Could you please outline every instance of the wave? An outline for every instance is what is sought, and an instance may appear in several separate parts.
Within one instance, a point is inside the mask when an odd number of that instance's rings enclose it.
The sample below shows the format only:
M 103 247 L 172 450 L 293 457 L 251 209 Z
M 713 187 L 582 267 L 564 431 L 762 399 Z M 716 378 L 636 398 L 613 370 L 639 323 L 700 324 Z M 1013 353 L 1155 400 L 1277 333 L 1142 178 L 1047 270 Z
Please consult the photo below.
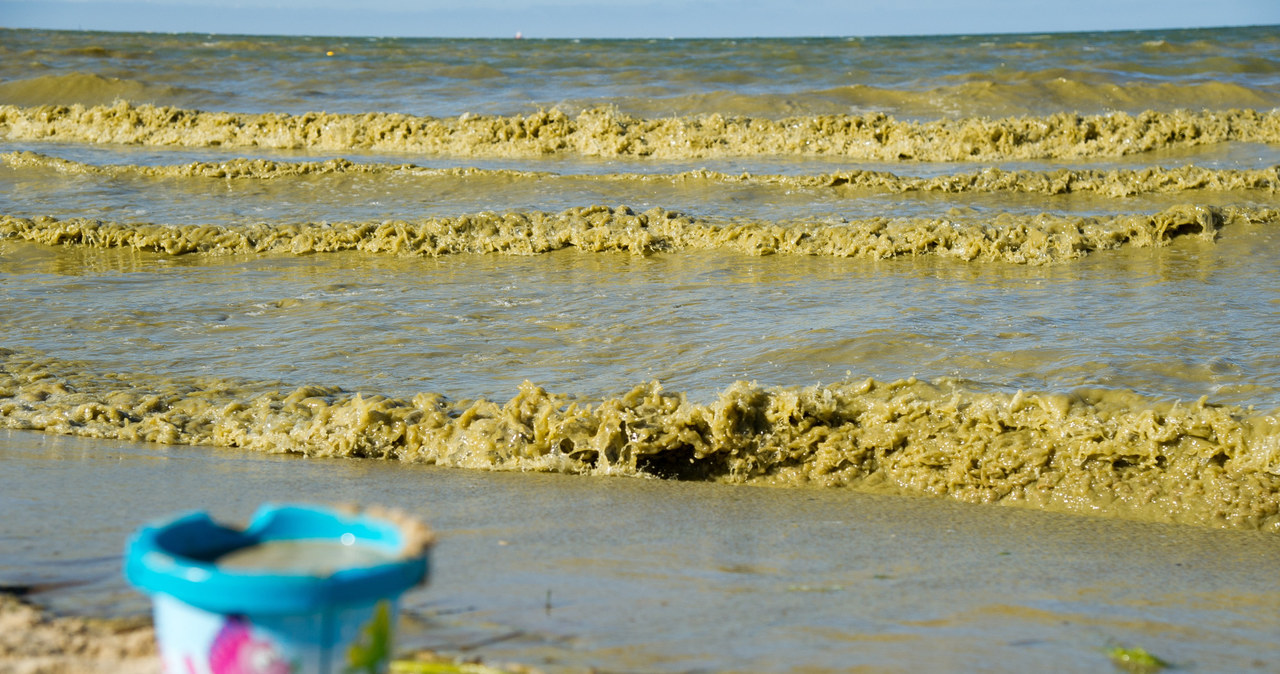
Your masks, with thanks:
M 558 110 L 511 117 L 461 116 L 457 118 L 416 117 L 397 113 L 336 114 L 232 113 L 132 104 L 122 101 L 110 106 L 0 106 L 0 135 L 9 140 L 47 140 L 163 146 L 385 151 L 458 156 L 527 157 L 567 154 L 604 157 L 701 158 L 743 156 L 837 156 L 851 159 L 939 161 L 1111 157 L 1231 141 L 1280 143 L 1280 111 L 1244 110 L 1095 115 L 1056 114 L 1044 117 L 974 118 L 925 122 L 899 121 L 882 114 L 814 116 L 785 119 L 727 118 L 718 114 L 687 118 L 643 119 L 627 116 L 611 108 L 589 109 L 573 118 Z
M 609 101 L 625 112 L 644 117 L 708 114 L 738 115 L 776 119 L 801 114 L 839 114 L 854 111 L 875 111 L 911 119 L 923 119 L 1039 115 L 1065 111 L 1100 114 L 1118 110 L 1136 114 L 1146 110 L 1168 111 L 1203 108 L 1210 104 L 1216 109 L 1242 108 L 1269 109 L 1280 105 L 1280 96 L 1276 92 L 1228 82 L 1154 83 L 1080 80 L 1089 73 L 1072 73 L 1073 77 L 1046 77 L 1039 73 L 1003 73 L 1001 80 L 984 79 L 922 89 L 911 89 L 857 84 L 818 90 L 769 93 L 748 93 L 725 91 L 662 97 L 622 97 Z
M 592 401 L 574 400 L 526 382 L 510 400 L 455 403 L 438 393 L 421 393 L 408 400 L 317 385 L 294 387 L 213 378 L 175 379 L 151 375 L 94 373 L 91 366 L 0 348 L 0 426 L 73 435 L 175 444 L 200 444 L 312 456 L 380 458 L 476 469 L 640 476 L 779 486 L 838 486 L 1075 512 L 1212 526 L 1280 530 L 1280 419 L 1235 407 L 1157 400 L 1126 391 L 1081 390 L 1066 394 L 982 392 L 953 381 L 850 382 L 803 388 L 765 388 L 739 381 L 709 404 L 695 404 L 652 381 L 618 397 Z
M 1094 193 L 1110 197 L 1203 190 L 1220 192 L 1260 190 L 1274 193 L 1280 186 L 1280 165 L 1265 169 L 1209 169 L 1189 165 L 1175 168 L 1147 167 L 1140 169 L 1058 169 L 1046 171 L 988 169 L 926 178 L 899 175 L 886 171 L 853 170 L 814 175 L 729 174 L 698 169 L 675 174 L 653 174 L 614 173 L 599 175 L 574 175 L 573 179 L 596 182 L 649 183 L 653 182 L 739 184 L 811 189 L 836 187 L 896 193 L 915 192 L 973 193 L 1004 192 L 1055 195 L 1075 193 Z M 239 158 L 227 161 L 151 166 L 129 165 L 94 165 L 28 151 L 0 153 L 0 161 L 10 167 L 47 169 L 69 174 L 112 176 L 140 176 L 162 178 L 211 178 L 231 180 L 270 180 L 293 177 L 340 174 L 444 176 L 464 177 L 483 176 L 533 180 L 555 177 L 556 173 L 499 169 L 459 168 L 432 169 L 412 164 L 369 164 L 338 158 L 320 161 L 285 161 Z
M 417 63 L 417 68 L 427 72 L 434 76 L 453 79 L 470 80 L 481 80 L 506 77 L 506 74 L 497 68 L 486 64 L 454 65 L 443 63 Z
M 96 165 L 30 151 L 0 152 L 0 162 L 14 168 L 33 168 L 54 170 L 65 174 L 111 176 L 138 176 L 164 178 L 215 178 L 233 180 L 269 180 L 293 177 L 338 174 L 396 175 L 409 174 L 428 176 L 500 176 L 512 178 L 528 178 L 551 177 L 554 173 L 503 169 L 455 168 L 432 169 L 410 163 L 396 164 L 357 163 L 342 157 L 319 161 L 279 161 L 267 159 L 238 158 L 219 162 L 194 162 L 178 165 L 136 165 L 128 164 Z M 635 179 L 644 179 L 638 174 Z
M 128 101 L 141 104 L 153 103 L 162 104 L 189 104 L 212 101 L 212 93 L 193 89 L 163 85 L 153 85 L 138 81 L 78 72 L 60 75 L 46 75 L 25 79 L 0 82 L 0 103 L 23 106 L 44 105 L 109 105 L 119 101 Z
M 109 49 L 101 46 L 92 45 L 88 46 L 83 46 L 59 49 L 54 51 L 53 53 L 66 56 L 82 56 L 107 59 L 114 59 L 127 58 L 130 54 L 114 49 Z
M 1044 214 L 1027 216 L 1006 213 L 981 219 L 953 218 L 876 218 L 839 222 L 756 222 L 727 219 L 701 219 L 657 208 L 639 214 L 627 207 L 594 206 L 573 208 L 556 213 L 538 212 L 485 213 L 407 221 L 287 224 L 262 223 L 244 227 L 108 222 L 92 219 L 0 216 L 0 238 L 14 238 L 47 245 L 76 245 L 104 248 L 126 248 L 168 254 L 303 254 L 357 251 L 366 253 L 433 257 L 452 254 L 535 255 L 571 248 L 589 252 L 627 252 L 638 255 L 697 250 L 728 250 L 750 255 L 799 255 L 878 259 L 933 255 L 966 261 L 1040 265 L 1076 260 L 1097 251 L 1127 247 L 1158 247 L 1189 236 L 1213 242 L 1228 225 L 1280 223 L 1278 209 L 1179 205 L 1157 213 L 1088 217 Z

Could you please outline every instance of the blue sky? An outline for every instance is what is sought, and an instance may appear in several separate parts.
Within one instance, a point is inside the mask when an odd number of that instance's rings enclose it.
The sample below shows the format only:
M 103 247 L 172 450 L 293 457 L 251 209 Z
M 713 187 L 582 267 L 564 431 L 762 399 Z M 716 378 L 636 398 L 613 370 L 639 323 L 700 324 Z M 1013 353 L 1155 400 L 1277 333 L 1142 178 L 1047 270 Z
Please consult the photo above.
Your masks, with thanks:
M 1073 0 L 1046 2 L 1023 0 L 705 0 L 453 0 L 115 0 L 0 0 L 0 27 L 130 31 L 383 36 L 509 37 L 519 32 L 528 37 L 747 37 L 956 34 L 1138 29 L 1280 24 L 1280 0 Z

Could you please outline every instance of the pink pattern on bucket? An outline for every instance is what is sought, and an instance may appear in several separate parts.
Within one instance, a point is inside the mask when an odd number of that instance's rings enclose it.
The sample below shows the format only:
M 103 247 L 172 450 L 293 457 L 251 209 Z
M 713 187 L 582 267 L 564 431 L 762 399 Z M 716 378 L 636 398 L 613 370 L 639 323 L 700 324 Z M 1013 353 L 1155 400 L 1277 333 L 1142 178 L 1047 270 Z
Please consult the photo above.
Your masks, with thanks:
M 223 625 L 210 648 L 209 657 L 210 668 L 213 674 L 290 674 L 294 670 L 269 640 L 254 639 L 250 623 L 241 616 L 230 616 Z

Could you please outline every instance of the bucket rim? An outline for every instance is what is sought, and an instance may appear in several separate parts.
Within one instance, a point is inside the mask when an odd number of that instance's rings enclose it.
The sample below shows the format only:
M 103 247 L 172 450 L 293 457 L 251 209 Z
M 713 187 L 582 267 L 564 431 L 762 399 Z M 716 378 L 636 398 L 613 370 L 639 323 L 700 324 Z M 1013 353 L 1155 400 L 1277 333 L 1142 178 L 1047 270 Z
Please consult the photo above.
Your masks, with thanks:
M 268 503 L 259 507 L 243 530 L 222 524 L 200 510 L 144 525 L 130 538 L 126 546 L 124 574 L 128 583 L 149 594 L 165 594 L 201 609 L 221 613 L 311 613 L 342 605 L 364 604 L 399 595 L 426 580 L 428 569 L 427 549 L 409 551 L 405 535 L 395 523 L 381 518 L 314 505 Z M 274 540 L 325 540 L 376 547 L 397 557 L 383 563 L 341 569 L 329 574 L 222 568 L 215 563 L 217 557 L 240 548 Z

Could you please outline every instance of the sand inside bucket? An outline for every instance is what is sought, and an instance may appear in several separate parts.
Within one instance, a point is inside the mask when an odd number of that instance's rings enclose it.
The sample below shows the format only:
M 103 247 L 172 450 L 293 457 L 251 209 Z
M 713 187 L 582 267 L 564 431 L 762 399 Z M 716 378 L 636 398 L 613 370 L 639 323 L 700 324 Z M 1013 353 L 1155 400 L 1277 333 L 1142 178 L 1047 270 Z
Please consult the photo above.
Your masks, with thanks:
M 366 545 L 351 544 L 330 540 L 272 540 L 238 549 L 219 557 L 214 563 L 223 570 L 267 572 L 327 576 L 341 570 L 372 566 L 395 561 L 398 555 Z

